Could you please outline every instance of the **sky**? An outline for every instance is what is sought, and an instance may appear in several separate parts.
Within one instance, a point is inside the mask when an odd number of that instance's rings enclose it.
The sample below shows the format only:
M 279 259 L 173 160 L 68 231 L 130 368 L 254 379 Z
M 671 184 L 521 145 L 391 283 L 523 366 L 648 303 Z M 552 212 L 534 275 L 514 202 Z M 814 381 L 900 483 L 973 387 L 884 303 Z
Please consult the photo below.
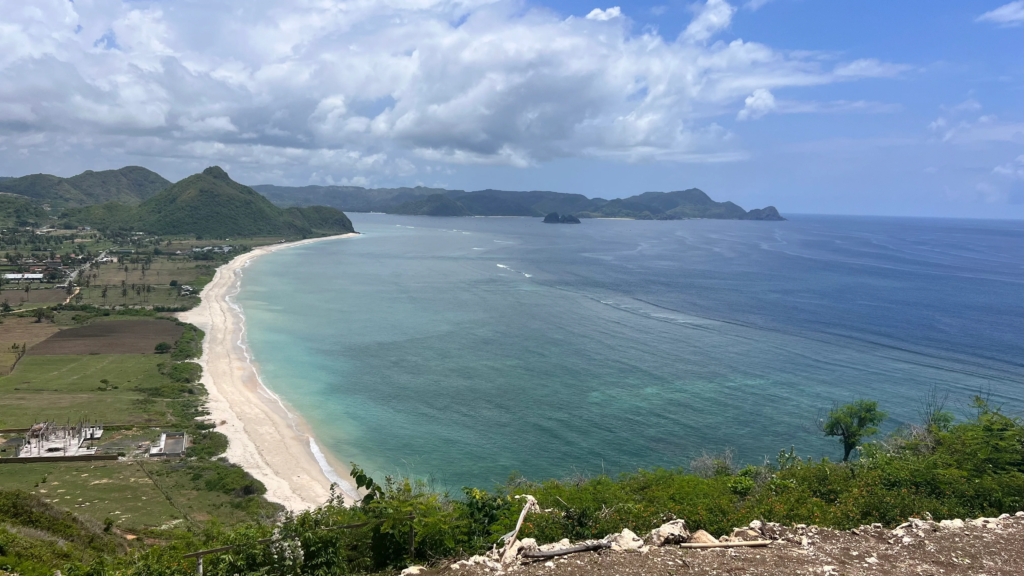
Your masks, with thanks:
M 17 176 L 38 172 L 65 175 L 141 164 L 174 181 L 216 164 L 245 184 L 399 186 L 552 190 L 609 198 L 695 187 L 749 209 L 773 204 L 785 213 L 807 213 L 1024 219 L 1024 0 L 758 0 L 648 1 L 597 4 L 592 0 L 31 0 L 0 0 L 0 175 Z

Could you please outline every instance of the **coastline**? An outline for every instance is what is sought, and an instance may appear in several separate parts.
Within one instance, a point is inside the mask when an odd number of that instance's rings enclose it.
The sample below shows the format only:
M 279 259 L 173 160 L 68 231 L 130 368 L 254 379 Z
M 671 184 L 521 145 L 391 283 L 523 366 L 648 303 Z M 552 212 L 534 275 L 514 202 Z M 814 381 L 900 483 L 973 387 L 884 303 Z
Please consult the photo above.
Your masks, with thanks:
M 353 503 L 356 483 L 326 455 L 316 443 L 307 424 L 261 381 L 246 342 L 244 316 L 241 309 L 233 300 L 240 288 L 241 270 L 257 257 L 282 249 L 321 241 L 355 237 L 354 233 L 258 247 L 217 268 L 214 278 L 201 291 L 201 304 L 192 310 L 178 314 L 179 318 L 204 330 L 203 353 L 198 363 L 203 367 L 202 382 L 208 393 L 208 418 L 216 424 L 216 430 L 226 435 L 229 442 L 225 456 L 227 460 L 242 467 L 266 486 L 266 498 L 295 513 L 321 505 L 329 499 L 331 483 L 337 483 L 346 503 Z

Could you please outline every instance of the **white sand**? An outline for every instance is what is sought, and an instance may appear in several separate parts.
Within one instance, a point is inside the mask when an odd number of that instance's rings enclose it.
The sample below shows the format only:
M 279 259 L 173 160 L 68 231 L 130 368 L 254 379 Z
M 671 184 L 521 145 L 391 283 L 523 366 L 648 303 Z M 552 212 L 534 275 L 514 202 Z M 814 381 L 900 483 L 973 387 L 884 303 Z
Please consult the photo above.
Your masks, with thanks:
M 195 325 L 206 332 L 200 364 L 203 368 L 202 382 L 209 393 L 207 408 L 219 431 L 227 436 L 229 443 L 225 456 L 229 461 L 242 467 L 266 486 L 268 500 L 279 503 L 292 512 L 320 506 L 329 499 L 331 481 L 338 482 L 347 503 L 352 501 L 354 483 L 340 466 L 328 467 L 326 457 L 322 467 L 312 449 L 315 445 L 306 425 L 275 395 L 263 385 L 250 359 L 244 336 L 244 318 L 232 299 L 238 290 L 242 267 L 256 257 L 280 249 L 325 240 L 352 237 L 357 233 L 259 247 L 218 268 L 214 277 L 201 293 L 202 303 L 195 309 L 179 314 L 181 320 Z

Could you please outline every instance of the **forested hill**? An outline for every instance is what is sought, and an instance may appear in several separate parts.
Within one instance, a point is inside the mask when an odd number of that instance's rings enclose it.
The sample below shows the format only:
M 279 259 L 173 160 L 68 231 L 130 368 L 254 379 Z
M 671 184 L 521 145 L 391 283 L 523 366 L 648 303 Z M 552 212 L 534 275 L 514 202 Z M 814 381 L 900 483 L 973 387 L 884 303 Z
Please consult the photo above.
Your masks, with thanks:
M 163 235 L 195 234 L 207 238 L 251 237 L 256 236 L 305 236 L 353 232 L 352 224 L 345 214 L 334 208 L 320 206 L 304 208 L 295 207 L 284 209 L 276 206 L 251 188 L 233 181 L 224 170 L 214 165 L 200 173 L 187 177 L 136 206 L 115 202 L 67 210 L 60 216 L 64 226 L 91 226 L 100 229 L 134 230 Z
M 171 182 L 154 172 L 142 167 L 130 166 L 115 170 L 95 171 L 89 170 L 68 179 L 47 174 L 34 174 L 21 177 L 0 179 L 0 193 L 13 194 L 27 198 L 38 203 L 48 204 L 51 208 L 81 207 L 106 202 L 114 201 L 126 204 L 138 204 L 171 185 Z
M 674 219 L 699 218 L 761 220 L 785 220 L 773 206 L 747 211 L 732 202 L 717 202 L 697 188 L 672 192 L 648 192 L 622 199 L 609 200 L 549 191 L 507 191 L 490 189 L 471 192 L 422 187 L 408 188 L 372 189 L 350 186 L 310 186 L 294 188 L 269 185 L 256 185 L 255 189 L 279 206 L 301 206 L 316 203 L 352 212 L 383 212 L 401 214 L 451 216 L 471 215 L 480 216 L 541 216 L 553 212 L 587 218 Z

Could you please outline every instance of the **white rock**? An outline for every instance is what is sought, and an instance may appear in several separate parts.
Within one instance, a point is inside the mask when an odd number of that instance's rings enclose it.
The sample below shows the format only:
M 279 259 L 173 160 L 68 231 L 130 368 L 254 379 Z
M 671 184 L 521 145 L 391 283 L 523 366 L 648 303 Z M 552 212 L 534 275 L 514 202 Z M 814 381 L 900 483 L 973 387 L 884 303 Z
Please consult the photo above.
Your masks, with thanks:
M 539 546 L 539 550 L 545 551 L 560 550 L 568 548 L 572 546 L 571 542 L 567 539 L 562 539 L 560 541 Z
M 553 561 L 549 561 L 544 563 L 544 566 L 548 568 L 554 568 L 555 566 L 555 565 Z
M 685 521 L 681 519 L 677 519 L 664 524 L 656 529 L 652 530 L 648 536 L 648 542 L 653 546 L 661 546 L 686 542 L 689 537 L 689 533 L 686 527 Z
M 634 533 L 628 529 L 623 529 L 621 533 L 615 534 L 611 534 L 605 537 L 603 541 L 611 544 L 611 549 L 616 551 L 627 550 L 637 550 L 644 546 L 644 541 Z
M 425 567 L 418 565 L 408 567 L 401 572 L 401 576 L 410 576 L 417 575 L 423 573 L 426 569 Z
M 1015 513 L 1014 516 L 1019 517 L 1024 517 L 1024 511 L 1019 511 Z
M 1001 520 L 1007 519 L 1011 517 L 1011 515 L 1007 513 L 1006 513 L 999 515 L 998 519 Z
M 761 531 L 763 527 L 764 526 L 762 522 L 758 520 L 752 520 L 748 526 L 751 529 L 757 531 Z
M 939 522 L 939 527 L 947 529 L 960 529 L 964 528 L 965 524 L 963 520 L 959 519 L 954 519 L 950 520 L 943 520 Z

